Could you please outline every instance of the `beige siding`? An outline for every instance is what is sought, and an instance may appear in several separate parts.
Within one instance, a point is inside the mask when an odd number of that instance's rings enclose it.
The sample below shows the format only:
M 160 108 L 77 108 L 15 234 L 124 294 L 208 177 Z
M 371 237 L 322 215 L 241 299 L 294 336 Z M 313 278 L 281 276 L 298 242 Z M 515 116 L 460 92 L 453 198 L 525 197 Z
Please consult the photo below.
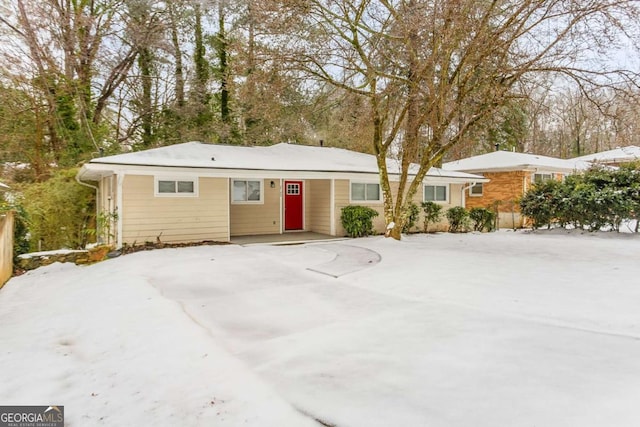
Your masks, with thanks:
M 306 198 L 307 206 L 306 208 L 307 212 L 307 230 L 324 234 L 331 234 L 331 180 L 307 180 L 307 187 Z
M 342 225 L 340 217 L 342 208 L 349 205 L 350 189 L 349 190 L 350 180 L 335 180 L 334 187 L 334 219 L 336 226 L 336 236 L 342 236 L 347 235 Z
M 335 180 L 335 209 L 334 213 L 336 224 L 336 236 L 344 236 L 346 233 L 341 222 L 341 212 L 343 207 L 350 205 L 350 180 Z M 384 233 L 386 226 L 383 213 L 383 202 L 358 202 L 356 203 L 352 203 L 362 206 L 366 206 L 375 210 L 380 214 L 373 220 L 374 230 L 378 233 Z
M 122 214 L 123 228 L 123 243 L 131 244 L 149 241 L 155 242 L 158 238 L 163 242 L 188 242 L 208 240 L 228 241 L 228 179 L 216 178 L 199 178 L 199 193 L 197 197 L 155 197 L 154 176 L 144 176 L 128 175 L 124 177 Z
M 462 206 L 463 202 L 463 188 L 468 184 L 448 184 L 449 197 L 447 203 L 441 202 L 436 202 L 443 207 L 441 220 L 435 224 L 429 224 L 429 232 L 440 231 L 448 231 L 448 222 L 446 218 L 446 211 L 451 208 L 457 206 Z M 415 227 L 412 231 L 424 231 L 424 215 L 421 208 L 419 219 Z M 419 207 L 424 200 L 424 189 L 423 186 L 414 198 L 414 201 Z M 435 184 L 439 186 L 443 184 Z
M 232 203 L 230 206 L 231 236 L 270 234 L 280 234 L 280 221 L 281 214 L 280 203 L 280 180 L 274 180 L 268 179 L 263 181 L 263 203 L 259 204 L 238 204 Z M 270 185 L 270 181 L 274 181 L 274 189 Z M 226 203 L 231 203 L 229 199 Z
M 312 203 L 312 194 L 313 180 L 303 180 L 303 210 L 304 214 L 303 221 L 303 227 L 304 231 L 311 231 L 312 227 L 312 222 L 311 218 L 313 210 Z
M 102 178 L 99 183 L 99 189 L 100 201 L 99 205 L 100 211 L 112 212 L 115 208 L 117 197 L 117 177 L 114 175 Z
M 350 180 L 336 180 L 335 191 L 335 207 L 336 235 L 341 236 L 346 234 L 341 222 L 340 217 L 342 208 L 350 204 Z M 454 206 L 462 206 L 462 184 L 447 184 L 449 193 L 449 198 L 448 203 L 441 203 L 443 207 L 443 218 L 445 217 L 446 210 Z M 379 215 L 374 220 L 374 229 L 376 233 L 383 234 L 386 228 L 386 224 L 384 219 L 383 202 L 374 203 L 370 202 L 365 203 L 359 202 L 354 204 L 370 207 L 378 211 Z M 429 225 L 429 231 L 443 231 L 447 230 L 448 226 L 446 219 L 444 219 L 439 223 Z M 413 202 L 420 206 L 423 201 L 423 197 L 424 191 L 421 185 L 413 198 Z M 419 219 L 416 225 L 412 231 L 421 231 L 423 228 L 423 217 L 421 208 Z M 394 194 L 397 193 L 399 183 L 395 182 L 391 182 L 391 189 Z
M 116 217 L 118 213 L 117 204 L 117 177 L 114 175 L 102 178 L 99 183 L 99 187 L 98 214 L 104 217 L 104 221 L 99 221 L 98 227 L 100 227 L 98 239 L 100 243 L 110 244 L 114 244 L 116 239 L 117 229 L 117 222 Z

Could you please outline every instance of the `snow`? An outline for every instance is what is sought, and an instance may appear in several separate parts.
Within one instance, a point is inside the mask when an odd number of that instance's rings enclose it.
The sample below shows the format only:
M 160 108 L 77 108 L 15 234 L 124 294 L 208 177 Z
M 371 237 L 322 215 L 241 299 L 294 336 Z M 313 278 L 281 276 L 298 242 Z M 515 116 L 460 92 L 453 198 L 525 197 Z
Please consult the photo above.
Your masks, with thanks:
M 19 255 L 18 258 L 25 259 L 36 257 L 42 257 L 58 255 L 65 255 L 73 253 L 82 253 L 87 251 L 80 250 L 64 249 L 60 249 L 58 250 L 44 251 L 27 253 Z
M 318 426 L 313 417 L 334 426 L 604 426 L 636 426 L 640 417 L 640 289 L 639 236 L 633 234 L 562 232 L 555 231 L 412 235 L 399 242 L 379 236 L 339 242 L 284 246 L 213 246 L 140 252 L 86 267 L 55 264 L 12 279 L 0 292 L 0 368 L 0 401 L 4 404 L 64 404 L 68 425 Z M 339 250 L 346 257 L 353 252 L 356 265 L 362 253 L 377 252 L 382 259 L 336 278 L 308 270 L 332 262 Z
M 378 175 L 379 170 L 375 156 L 368 154 L 332 147 L 307 146 L 294 144 L 282 143 L 270 146 L 234 146 L 219 144 L 208 144 L 197 142 L 189 142 L 137 152 L 122 154 L 94 159 L 84 166 L 79 176 L 82 176 L 89 167 L 92 171 L 112 165 L 121 165 L 217 169 L 320 172 L 365 173 Z M 431 168 L 427 175 L 433 177 L 444 177 L 475 181 L 483 178 L 470 174 Z M 396 161 L 388 160 L 389 173 L 397 173 L 400 165 Z M 415 164 L 412 173 L 418 172 Z
M 619 163 L 637 161 L 640 157 L 640 147 L 631 145 L 624 147 L 619 147 L 615 149 L 578 157 L 573 160 L 577 160 L 591 162 L 612 163 Z
M 576 159 L 570 159 L 568 160 L 539 155 L 507 151 L 496 151 L 442 164 L 442 169 L 450 171 L 496 171 L 525 170 L 532 169 L 542 171 L 571 173 L 576 170 L 587 170 L 591 165 L 590 163 Z

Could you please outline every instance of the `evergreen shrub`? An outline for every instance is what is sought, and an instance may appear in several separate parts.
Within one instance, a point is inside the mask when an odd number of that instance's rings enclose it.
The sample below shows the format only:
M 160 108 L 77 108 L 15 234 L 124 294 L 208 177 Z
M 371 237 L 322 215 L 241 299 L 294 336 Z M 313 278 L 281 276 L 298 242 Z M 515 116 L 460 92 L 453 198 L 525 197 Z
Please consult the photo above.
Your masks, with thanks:
M 469 213 L 466 209 L 460 206 L 456 206 L 451 208 L 447 210 L 446 216 L 448 220 L 449 224 L 449 232 L 455 233 L 460 232 L 466 232 L 467 230 Z
M 349 237 L 361 237 L 373 234 L 373 224 L 372 220 L 379 215 L 377 211 L 369 207 L 353 205 L 342 208 L 341 215 L 341 221 L 343 226 Z
M 22 197 L 21 204 L 24 208 L 29 233 L 30 251 L 53 250 L 64 248 L 75 249 L 83 249 L 89 236 L 89 226 L 95 222 L 95 192 L 90 188 L 80 185 L 75 181 L 76 169 L 59 170 L 47 181 L 27 185 L 22 191 Z
M 418 222 L 420 213 L 420 209 L 415 203 L 411 202 L 407 207 L 405 211 L 406 219 L 402 229 L 402 233 L 409 233 L 416 224 Z
M 427 233 L 429 224 L 437 223 L 441 219 L 442 215 L 442 205 L 432 201 L 426 201 L 421 204 L 424 214 L 424 232 Z
M 617 169 L 593 168 L 583 173 L 569 176 L 563 182 L 552 180 L 535 185 L 520 200 L 521 213 L 531 219 L 533 227 L 558 225 L 562 227 L 569 225 L 582 229 L 593 231 L 606 228 L 618 231 L 625 220 L 637 220 L 640 215 L 640 169 L 630 164 Z M 637 225 L 634 231 L 638 231 Z
M 495 223 L 495 214 L 492 210 L 485 208 L 479 208 L 475 207 L 470 209 L 469 213 L 469 217 L 473 223 L 473 227 L 474 231 L 493 231 Z

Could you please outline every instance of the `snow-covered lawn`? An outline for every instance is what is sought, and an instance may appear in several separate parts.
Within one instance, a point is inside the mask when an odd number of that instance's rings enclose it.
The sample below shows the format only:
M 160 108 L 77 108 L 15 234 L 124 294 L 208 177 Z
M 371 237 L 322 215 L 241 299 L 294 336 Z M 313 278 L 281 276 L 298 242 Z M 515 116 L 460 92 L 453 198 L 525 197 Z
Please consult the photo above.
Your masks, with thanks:
M 87 267 L 54 264 L 11 280 L 0 292 L 0 404 L 64 405 L 67 426 L 121 425 L 198 426 L 306 426 L 333 425 L 338 427 L 439 426 L 544 426 L 640 426 L 640 236 L 613 233 L 589 234 L 502 232 L 488 234 L 416 235 L 399 242 L 380 237 L 292 246 L 215 246 L 160 250 L 129 255 Z M 328 263 L 336 256 L 336 244 L 376 251 L 382 260 L 336 278 L 309 270 Z

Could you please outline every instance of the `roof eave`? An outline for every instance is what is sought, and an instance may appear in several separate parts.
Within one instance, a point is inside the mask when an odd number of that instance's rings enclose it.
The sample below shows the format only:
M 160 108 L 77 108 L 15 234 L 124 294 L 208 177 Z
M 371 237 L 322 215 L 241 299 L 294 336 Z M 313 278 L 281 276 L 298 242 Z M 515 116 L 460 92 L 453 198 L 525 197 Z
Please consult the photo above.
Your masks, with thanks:
M 528 172 L 532 173 L 540 171 L 546 171 L 568 173 L 572 173 L 579 169 L 574 167 L 574 168 L 553 167 L 542 165 L 534 165 L 529 164 L 525 165 L 521 165 L 497 167 L 479 168 L 474 168 L 454 169 L 457 171 L 469 173 L 479 173 L 504 172 Z
M 378 171 L 353 170 L 307 170 L 285 169 L 241 168 L 193 166 L 174 166 L 146 164 L 133 164 L 102 162 L 94 161 L 84 164 L 78 174 L 79 179 L 85 181 L 95 181 L 101 178 L 118 172 L 132 174 L 156 174 L 160 173 L 199 174 L 215 175 L 221 177 L 239 177 L 249 175 L 259 175 L 265 178 L 278 178 L 283 175 L 295 174 L 296 177 L 309 179 L 318 178 L 350 179 L 354 177 L 361 177 L 365 176 L 374 177 L 380 176 Z M 489 180 L 481 177 L 466 177 L 448 176 L 444 174 L 425 176 L 425 180 L 436 181 L 442 179 L 452 183 L 487 182 Z M 390 172 L 389 176 L 394 180 L 399 179 L 399 174 Z M 413 173 L 408 176 L 415 176 Z

